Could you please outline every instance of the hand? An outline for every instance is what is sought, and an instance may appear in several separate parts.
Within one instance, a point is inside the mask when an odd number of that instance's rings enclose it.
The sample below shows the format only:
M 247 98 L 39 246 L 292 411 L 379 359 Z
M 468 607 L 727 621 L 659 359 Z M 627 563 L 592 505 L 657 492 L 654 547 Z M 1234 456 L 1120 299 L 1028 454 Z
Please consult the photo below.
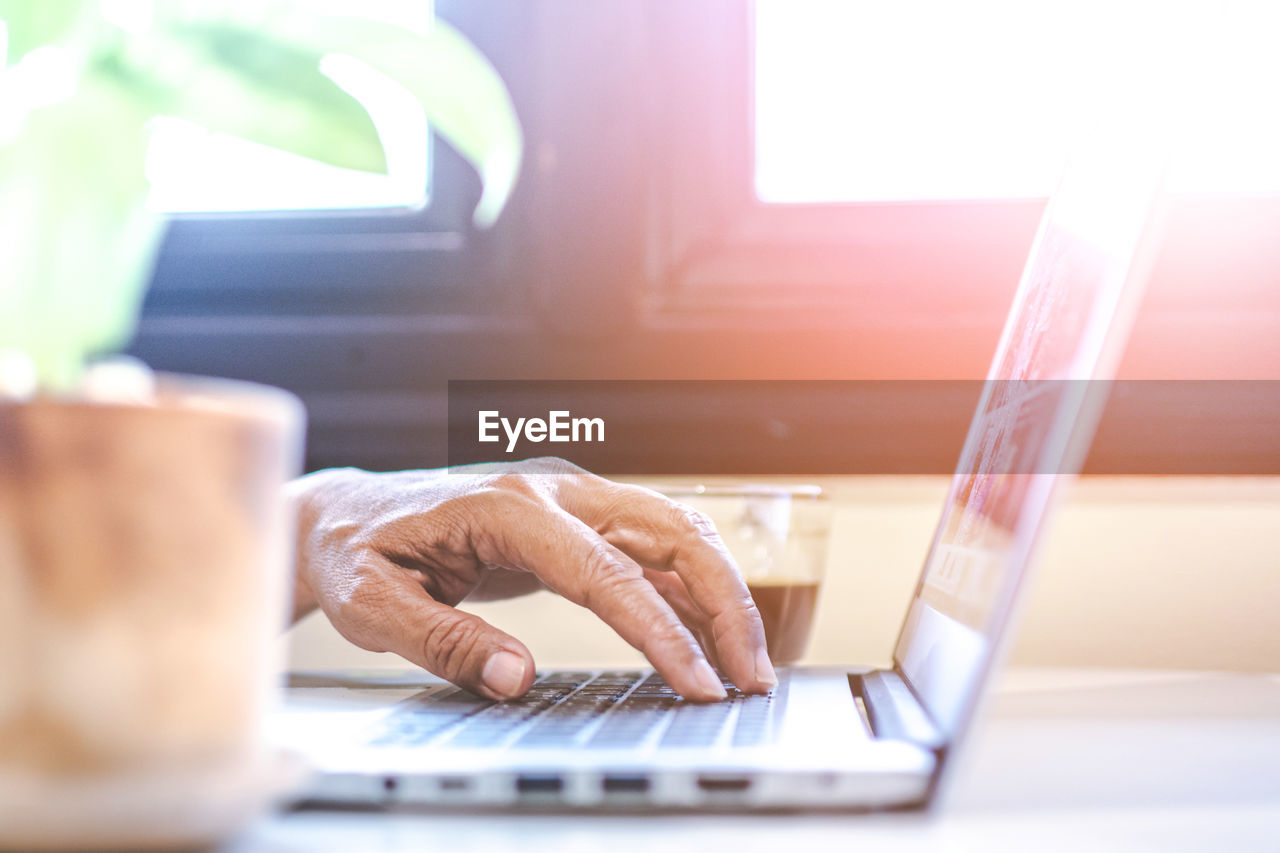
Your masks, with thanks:
M 345 638 L 367 650 L 396 652 L 413 663 L 474 692 L 498 700 L 525 694 L 534 679 L 534 661 L 524 644 L 473 615 L 453 608 L 459 601 L 509 597 L 545 587 L 593 611 L 639 651 L 683 697 L 704 702 L 724 698 L 725 690 L 707 662 L 719 666 L 742 691 L 761 692 L 776 684 L 759 615 L 738 570 L 709 518 L 642 487 L 612 483 L 561 460 L 545 459 L 482 468 L 474 473 L 413 471 L 379 474 L 350 469 L 316 472 L 289 485 L 299 513 L 295 619 L 319 606 Z

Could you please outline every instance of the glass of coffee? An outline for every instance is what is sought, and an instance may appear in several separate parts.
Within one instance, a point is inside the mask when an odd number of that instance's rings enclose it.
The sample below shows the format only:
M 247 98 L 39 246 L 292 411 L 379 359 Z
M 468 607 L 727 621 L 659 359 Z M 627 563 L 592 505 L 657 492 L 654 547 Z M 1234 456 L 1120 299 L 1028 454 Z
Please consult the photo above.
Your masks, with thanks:
M 831 507 L 820 487 L 813 485 L 776 485 L 761 484 L 701 485 L 664 485 L 656 488 L 664 495 L 695 508 L 710 517 L 739 566 L 762 617 L 770 659 L 777 665 L 791 664 L 805 655 L 825 565 L 831 521 Z

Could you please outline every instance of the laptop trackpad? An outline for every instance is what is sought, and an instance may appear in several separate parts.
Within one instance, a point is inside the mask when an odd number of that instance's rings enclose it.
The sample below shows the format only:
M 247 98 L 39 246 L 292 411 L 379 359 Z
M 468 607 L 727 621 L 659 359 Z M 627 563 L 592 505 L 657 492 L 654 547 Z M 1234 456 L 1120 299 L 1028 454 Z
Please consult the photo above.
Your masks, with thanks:
M 808 752 L 827 752 L 844 747 L 853 748 L 871 741 L 872 737 L 854 700 L 845 671 L 801 668 L 790 672 L 786 706 L 779 742 L 789 750 Z

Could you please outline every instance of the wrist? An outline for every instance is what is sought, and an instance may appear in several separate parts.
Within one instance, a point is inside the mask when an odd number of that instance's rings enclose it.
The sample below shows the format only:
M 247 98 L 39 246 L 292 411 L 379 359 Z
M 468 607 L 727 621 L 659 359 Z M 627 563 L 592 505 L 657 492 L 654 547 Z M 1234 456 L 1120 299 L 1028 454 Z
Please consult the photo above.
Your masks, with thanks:
M 311 535 L 320 514 L 322 505 L 320 496 L 326 482 L 340 473 L 334 470 L 324 470 L 305 475 L 287 483 L 284 488 L 284 497 L 288 506 L 288 516 L 293 524 L 292 598 L 291 623 L 295 623 L 316 610 L 320 604 L 310 581 Z

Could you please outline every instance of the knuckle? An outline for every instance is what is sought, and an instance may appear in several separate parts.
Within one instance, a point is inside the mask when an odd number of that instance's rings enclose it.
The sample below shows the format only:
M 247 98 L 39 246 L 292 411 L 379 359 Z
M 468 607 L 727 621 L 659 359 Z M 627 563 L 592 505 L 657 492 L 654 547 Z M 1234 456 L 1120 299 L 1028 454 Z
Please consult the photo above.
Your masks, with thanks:
M 595 492 L 595 500 L 605 516 L 617 518 L 632 518 L 652 523 L 654 516 L 653 507 L 666 508 L 672 501 L 664 496 L 640 486 L 618 483 L 602 479 L 602 487 Z M 666 518 L 659 513 L 659 517 Z
M 370 561 L 359 554 L 355 554 L 348 558 L 349 567 L 341 577 L 341 582 L 336 584 L 332 601 L 338 615 L 359 617 L 371 610 L 377 609 L 388 596 L 384 575 L 373 566 Z
M 679 659 L 687 664 L 699 657 L 702 644 L 696 637 L 693 629 L 676 619 L 655 616 L 641 650 L 650 659 L 666 657 Z
M 468 662 L 482 643 L 483 632 L 477 623 L 460 612 L 441 613 L 430 621 L 421 640 L 423 658 L 432 665 L 437 673 L 454 680 L 464 674 Z
M 609 546 L 603 542 L 596 542 L 591 545 L 578 574 L 582 603 L 590 609 L 593 600 L 599 601 L 602 596 L 614 596 L 625 593 L 631 582 L 643 579 L 640 570 L 627 565 L 618 560 Z
M 742 596 L 737 596 L 722 603 L 722 607 L 710 615 L 710 626 L 712 634 L 717 642 L 721 642 L 728 638 L 739 634 L 743 626 L 761 625 L 763 631 L 760 613 L 752 597 L 748 593 Z
M 587 591 L 587 606 L 591 608 L 593 603 L 605 606 L 605 601 L 625 605 L 635 619 L 643 624 L 645 636 L 656 642 L 668 642 L 674 639 L 685 640 L 686 633 L 682 622 L 670 607 L 663 604 L 655 589 L 643 575 L 641 571 L 613 561 L 611 566 L 602 564 Z
M 384 577 L 368 567 L 358 567 L 353 569 L 349 578 L 331 595 L 323 597 L 322 606 L 336 630 L 349 641 L 366 650 L 379 652 L 388 650 L 386 639 L 391 628 L 388 615 L 392 592 Z
M 453 521 L 455 527 L 473 527 L 479 522 L 490 528 L 501 523 L 508 518 L 512 511 L 525 507 L 531 507 L 541 503 L 540 497 L 522 478 L 512 475 L 503 475 L 503 481 L 497 481 L 469 492 L 448 498 L 437 506 L 437 512 Z
M 436 503 L 431 512 L 436 516 L 454 525 L 484 512 L 498 499 L 498 493 L 490 487 L 481 487 L 471 491 L 447 496 Z
M 494 476 L 491 482 L 496 489 L 545 501 L 554 500 L 561 486 L 570 481 L 593 481 L 601 479 L 577 465 L 562 458 L 548 456 L 535 458 L 513 463 Z
M 701 538 L 719 540 L 719 533 L 712 519 L 702 511 L 686 504 L 672 501 L 669 510 L 672 527 L 685 533 Z
M 671 554 L 671 562 L 681 554 L 695 553 L 709 546 L 733 564 L 732 558 L 713 520 L 704 512 L 688 505 L 674 502 L 669 510 L 669 522 L 676 535 Z
M 574 463 L 559 457 L 549 456 L 533 458 L 516 463 L 517 467 L 531 474 L 544 475 L 580 475 L 589 474 L 584 469 Z
M 533 474 L 520 470 L 510 470 L 496 476 L 491 483 L 492 488 L 500 494 L 508 494 L 534 498 L 540 495 L 540 490 Z
M 685 658 L 696 654 L 697 642 L 690 628 L 669 608 L 654 602 L 655 606 L 648 606 L 634 612 L 642 628 L 640 650 L 649 657 L 664 650 L 669 653 L 673 652 Z M 646 582 L 642 579 L 623 578 L 616 582 L 625 594 L 634 595 L 636 601 L 645 601 L 648 591 L 642 587 Z

